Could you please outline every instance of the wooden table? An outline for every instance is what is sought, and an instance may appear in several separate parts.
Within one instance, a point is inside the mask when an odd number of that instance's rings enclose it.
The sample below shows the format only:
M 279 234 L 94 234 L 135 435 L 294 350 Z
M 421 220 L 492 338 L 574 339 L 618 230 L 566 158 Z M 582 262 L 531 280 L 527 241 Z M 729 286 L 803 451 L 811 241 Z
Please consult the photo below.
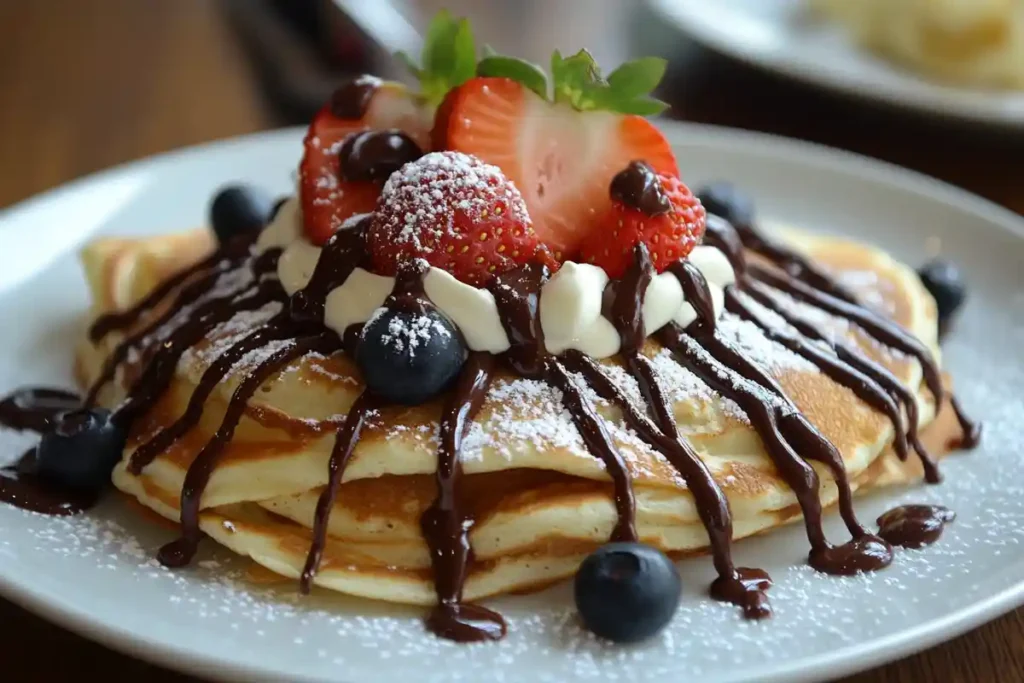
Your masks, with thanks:
M 211 3 L 200 0 L 38 0 L 0 3 L 0 179 L 0 207 L 100 168 L 176 147 L 272 127 L 276 121 L 263 102 L 236 41 Z M 944 178 L 1024 213 L 1024 144 L 1021 135 L 986 133 L 933 123 L 885 109 L 869 108 L 759 74 L 689 47 L 672 74 L 670 92 L 680 92 L 676 108 L 682 117 L 801 137 L 873 155 Z M 6 666 L 23 661 L 23 674 L 6 676 L 6 680 L 70 680 L 85 671 L 102 671 L 109 680 L 186 681 L 192 679 L 133 660 L 66 632 L 0 600 L 0 658 Z M 958 639 L 902 661 L 845 680 L 849 683 L 889 683 L 899 681 L 1024 681 L 1024 611 L 1016 611 Z

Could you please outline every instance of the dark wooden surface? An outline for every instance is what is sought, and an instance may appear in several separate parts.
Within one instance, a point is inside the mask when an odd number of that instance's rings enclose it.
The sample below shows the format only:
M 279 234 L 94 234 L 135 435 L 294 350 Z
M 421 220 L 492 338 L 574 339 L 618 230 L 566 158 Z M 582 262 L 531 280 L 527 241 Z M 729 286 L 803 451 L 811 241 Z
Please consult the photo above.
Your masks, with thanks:
M 213 3 L 198 0 L 36 0 L 29 2 L 0 2 L 0 207 L 98 169 L 176 147 L 272 127 L 279 123 L 261 96 L 241 49 Z M 932 122 L 888 109 L 866 106 L 757 73 L 691 46 L 681 52 L 668 89 L 680 117 L 790 135 L 858 151 L 920 170 L 964 187 L 1024 213 L 1024 134 L 1005 131 L 989 132 Z M 86 671 L 101 672 L 107 680 L 185 681 L 189 678 L 123 656 L 66 632 L 0 599 L 0 659 L 6 668 L 3 681 L 61 681 L 76 678 Z M 920 681 L 978 682 L 1024 680 L 1024 612 L 1016 611 L 953 641 L 896 663 L 847 679 L 844 683 L 890 683 Z

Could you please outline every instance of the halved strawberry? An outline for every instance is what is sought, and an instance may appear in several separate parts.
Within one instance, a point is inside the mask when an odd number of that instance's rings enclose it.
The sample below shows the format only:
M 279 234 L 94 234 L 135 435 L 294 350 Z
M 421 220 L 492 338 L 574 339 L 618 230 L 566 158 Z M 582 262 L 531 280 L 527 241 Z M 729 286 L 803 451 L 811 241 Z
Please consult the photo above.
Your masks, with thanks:
M 304 140 L 305 153 L 300 165 L 300 194 L 307 237 L 315 244 L 323 244 L 347 218 L 357 213 L 372 211 L 380 190 L 380 184 L 367 182 L 345 183 L 339 176 L 339 152 L 345 138 L 350 134 L 368 129 L 399 129 L 406 133 L 424 150 L 430 145 L 431 110 L 423 107 L 404 85 L 363 76 L 355 82 L 359 87 L 349 84 L 339 89 L 332 98 L 315 116 Z M 365 98 L 355 103 L 354 98 Z
M 500 77 L 476 77 L 450 92 L 436 119 L 432 136 L 436 142 L 443 139 L 445 148 L 471 154 L 499 168 L 513 181 L 525 200 L 539 238 L 561 258 L 572 258 L 582 241 L 610 207 L 609 184 L 614 175 L 633 160 L 643 160 L 660 173 L 678 175 L 678 169 L 670 145 L 660 131 L 641 116 L 596 110 L 581 111 L 563 102 L 549 102 L 517 81 Z

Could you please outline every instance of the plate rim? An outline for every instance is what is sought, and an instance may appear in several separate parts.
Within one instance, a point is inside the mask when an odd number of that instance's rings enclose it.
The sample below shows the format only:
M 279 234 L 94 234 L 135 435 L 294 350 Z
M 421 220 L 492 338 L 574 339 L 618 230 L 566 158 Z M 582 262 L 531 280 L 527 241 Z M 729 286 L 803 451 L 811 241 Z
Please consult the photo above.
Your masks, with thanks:
M 906 90 L 887 85 L 867 85 L 863 82 L 839 78 L 830 70 L 802 60 L 792 62 L 773 58 L 768 58 L 754 50 L 746 49 L 741 43 L 724 39 L 720 34 L 706 30 L 701 22 L 692 20 L 694 9 L 691 0 L 647 0 L 652 11 L 707 48 L 728 56 L 750 66 L 852 99 L 872 102 L 940 121 L 981 124 L 1008 131 L 1024 128 L 1024 117 L 1011 115 L 1000 107 L 976 106 L 958 98 L 943 98 L 937 94 L 942 89 L 968 94 L 972 93 L 972 89 L 947 86 L 907 75 L 907 80 L 915 80 L 927 88 Z M 1024 103 L 1024 90 L 1019 95 Z
M 984 219 L 986 229 L 997 229 L 1024 241 L 1024 216 L 985 198 L 932 176 L 858 153 L 783 136 L 712 125 L 659 119 L 657 123 L 674 146 L 693 144 L 744 149 L 742 153 L 784 158 L 795 163 L 880 180 L 932 202 L 957 206 Z M 188 650 L 173 643 L 121 627 L 114 622 L 91 619 L 91 615 L 52 592 L 43 591 L 0 570 L 0 595 L 54 624 L 121 653 L 173 669 L 203 676 L 217 675 L 222 680 L 277 681 L 282 673 L 271 667 L 226 660 Z M 1024 576 L 1014 584 L 961 609 L 896 634 L 874 638 L 811 657 L 780 663 L 758 678 L 762 681 L 815 681 L 825 674 L 830 678 L 872 668 L 928 648 L 955 637 L 1024 604 Z M 63 196 L 121 176 L 171 165 L 193 158 L 248 146 L 268 145 L 292 139 L 298 140 L 304 128 L 297 126 L 229 137 L 180 148 L 122 163 L 52 188 L 0 210 L 0 231 L 17 215 L 62 200 Z M 288 677 L 297 681 L 320 681 L 324 679 L 291 673 Z

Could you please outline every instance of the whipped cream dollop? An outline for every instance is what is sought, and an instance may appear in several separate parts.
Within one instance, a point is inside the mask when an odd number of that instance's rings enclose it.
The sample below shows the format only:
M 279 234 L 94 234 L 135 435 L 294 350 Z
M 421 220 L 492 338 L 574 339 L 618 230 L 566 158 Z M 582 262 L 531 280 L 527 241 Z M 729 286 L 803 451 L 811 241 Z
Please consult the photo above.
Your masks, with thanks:
M 603 294 L 609 278 L 598 266 L 568 261 L 541 288 L 540 317 L 547 350 L 556 355 L 572 348 L 595 358 L 605 358 L 616 354 L 620 347 L 620 338 L 611 321 L 602 314 Z M 446 271 L 431 267 L 424 277 L 424 292 L 434 305 L 458 327 L 471 350 L 497 354 L 509 350 L 509 340 L 502 324 L 494 297 L 488 290 L 463 283 Z M 271 223 L 261 234 L 254 248 L 258 254 L 272 248 L 284 249 L 278 261 L 278 277 L 289 296 L 308 285 L 322 250 L 304 238 L 300 203 L 293 196 L 284 203 Z M 375 274 L 357 267 L 344 283 L 330 292 L 325 301 L 324 324 L 341 336 L 350 325 L 367 322 L 382 305 L 394 286 L 395 278 Z M 679 280 L 669 272 L 654 275 L 645 295 L 641 311 L 648 336 L 672 321 L 684 327 L 697 319 L 695 308 L 686 301 Z M 695 248 L 687 258 L 703 275 L 708 284 L 717 319 L 724 309 L 724 288 L 735 281 L 735 274 L 726 256 L 716 248 L 702 245 Z

